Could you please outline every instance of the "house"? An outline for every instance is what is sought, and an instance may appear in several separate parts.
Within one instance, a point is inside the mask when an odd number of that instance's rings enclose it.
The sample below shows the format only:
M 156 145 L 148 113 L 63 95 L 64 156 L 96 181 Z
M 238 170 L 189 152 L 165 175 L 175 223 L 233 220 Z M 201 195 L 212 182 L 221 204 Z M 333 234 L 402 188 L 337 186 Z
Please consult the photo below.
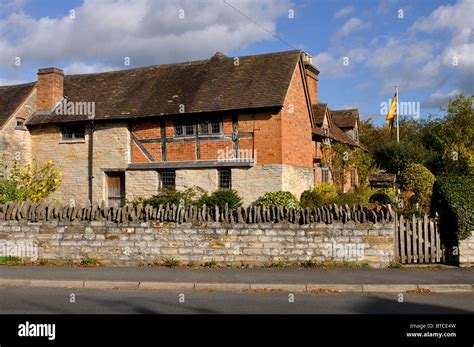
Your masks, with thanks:
M 365 149 L 359 141 L 358 130 L 360 125 L 358 109 L 338 110 L 331 110 L 326 103 L 318 103 L 312 105 L 314 122 L 315 126 L 312 130 L 315 143 L 315 155 L 314 159 L 315 177 L 315 184 L 328 183 L 332 182 L 331 172 L 327 166 L 325 166 L 322 160 L 324 155 L 323 144 L 326 143 L 330 145 L 331 141 L 342 143 L 349 146 Z M 345 181 L 340 188 L 344 192 L 352 190 L 359 184 L 359 177 L 357 168 L 353 166 L 348 168 L 345 174 Z
M 237 57 L 228 57 L 219 52 L 207 60 L 161 65 L 102 73 L 65 76 L 62 70 L 57 68 L 40 69 L 35 83 L 0 88 L 0 121 L 1 151 L 8 155 L 15 153 L 25 162 L 54 160 L 63 173 L 63 184 L 51 197 L 67 202 L 72 201 L 82 204 L 106 202 L 111 205 L 127 199 L 151 196 L 167 186 L 182 189 L 197 186 L 209 191 L 233 188 L 242 196 L 245 204 L 249 204 L 268 191 L 292 191 L 298 197 L 304 191 L 325 180 L 323 168 L 318 168 L 322 141 L 338 141 L 357 146 L 358 111 L 354 110 L 331 111 L 325 104 L 318 103 L 318 71 L 307 52 L 288 51 L 275 53 Z

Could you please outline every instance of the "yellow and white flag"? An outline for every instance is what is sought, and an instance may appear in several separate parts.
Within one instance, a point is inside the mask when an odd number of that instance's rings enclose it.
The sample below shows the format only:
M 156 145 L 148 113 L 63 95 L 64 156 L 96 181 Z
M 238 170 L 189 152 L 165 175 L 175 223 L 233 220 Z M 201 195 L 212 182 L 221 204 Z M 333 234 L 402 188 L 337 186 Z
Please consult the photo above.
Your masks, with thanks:
M 397 118 L 397 114 L 398 110 L 397 111 L 398 96 L 396 92 L 395 95 L 393 99 L 388 113 L 386 117 L 386 121 L 389 126 L 390 129 L 390 133 L 392 136 L 394 124 L 394 119 Z M 398 118 L 397 121 L 398 123 Z

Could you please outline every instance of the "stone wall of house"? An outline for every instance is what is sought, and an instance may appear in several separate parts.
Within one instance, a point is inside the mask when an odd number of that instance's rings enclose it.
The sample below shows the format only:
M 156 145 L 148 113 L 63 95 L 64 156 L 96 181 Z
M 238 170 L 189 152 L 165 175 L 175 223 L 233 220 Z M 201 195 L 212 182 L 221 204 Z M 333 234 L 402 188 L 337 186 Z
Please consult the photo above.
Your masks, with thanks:
M 159 179 L 158 172 L 154 170 L 132 170 L 130 171 L 126 171 L 125 183 L 126 187 L 125 191 L 127 200 L 131 201 L 138 198 L 148 198 L 152 196 L 157 194 L 159 185 Z
M 48 125 L 44 126 L 37 126 L 30 129 L 32 141 L 32 157 L 40 163 L 53 160 L 62 173 L 63 184 L 50 196 L 49 200 L 58 200 L 65 203 L 74 202 L 84 206 L 88 201 L 88 164 L 89 126 L 85 127 L 85 139 L 73 141 L 62 141 L 60 125 Z M 126 123 L 100 123 L 94 125 L 94 147 L 93 156 L 94 160 L 93 177 L 93 197 L 95 203 L 106 199 L 106 171 L 124 170 L 128 165 L 130 158 L 130 135 Z
M 460 240 L 459 243 L 459 265 L 463 267 L 465 267 L 474 266 L 474 237 L 473 232 L 471 232 L 471 236 L 464 240 Z
M 25 127 L 21 128 L 16 128 L 16 121 L 18 117 L 26 121 L 35 111 L 36 91 L 34 90 L 17 110 L 3 126 L 0 130 L 0 158 L 4 158 L 5 164 L 11 164 L 11 162 L 15 160 L 22 164 L 31 164 L 31 138 L 29 133 Z
M 313 189 L 314 185 L 314 168 L 301 167 L 290 165 L 284 165 L 283 171 L 282 184 L 282 190 L 292 192 L 299 199 L 303 191 Z
M 243 199 L 243 203 L 245 206 L 254 203 L 261 196 L 267 192 L 278 191 L 282 189 L 283 165 L 274 165 L 266 164 L 264 165 L 257 165 L 250 168 L 236 168 L 232 169 L 232 186 L 239 194 Z
M 395 254 L 393 214 L 387 207 L 380 210 L 352 209 L 334 206 L 311 211 L 287 209 L 276 207 L 266 211 L 256 208 L 220 211 L 216 208 L 193 208 L 181 209 L 177 206 L 156 208 L 127 206 L 122 208 L 106 208 L 97 206 L 84 208 L 57 205 L 34 204 L 28 203 L 0 205 L 0 255 L 14 255 L 35 260 L 78 261 L 87 258 L 95 258 L 104 264 L 119 265 L 133 265 L 163 262 L 167 259 L 173 258 L 183 263 L 203 263 L 212 261 L 223 264 L 267 265 L 279 262 L 299 264 L 304 261 L 323 262 L 331 261 L 367 263 L 374 267 L 384 267 L 394 260 Z
M 184 190 L 193 187 L 199 187 L 209 192 L 215 191 L 218 187 L 218 174 L 217 169 L 183 169 L 176 171 L 176 188 L 179 190 Z

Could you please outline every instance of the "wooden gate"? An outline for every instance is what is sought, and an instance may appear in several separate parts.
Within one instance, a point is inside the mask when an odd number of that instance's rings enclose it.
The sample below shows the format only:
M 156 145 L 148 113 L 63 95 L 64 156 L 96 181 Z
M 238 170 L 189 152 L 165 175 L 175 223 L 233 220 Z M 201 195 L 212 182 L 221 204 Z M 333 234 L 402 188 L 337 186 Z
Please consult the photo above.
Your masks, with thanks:
M 445 250 L 440 235 L 439 220 L 429 217 L 425 214 L 423 218 L 413 216 L 406 219 L 402 215 L 395 217 L 395 227 L 396 255 L 399 262 L 403 264 L 424 263 L 443 263 L 446 261 L 445 256 Z

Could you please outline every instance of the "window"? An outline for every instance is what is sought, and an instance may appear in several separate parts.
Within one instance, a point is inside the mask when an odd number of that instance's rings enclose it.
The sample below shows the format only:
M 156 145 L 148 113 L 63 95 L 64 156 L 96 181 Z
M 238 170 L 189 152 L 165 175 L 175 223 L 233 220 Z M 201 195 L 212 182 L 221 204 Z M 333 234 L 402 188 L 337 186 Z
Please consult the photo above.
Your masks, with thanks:
M 217 134 L 221 134 L 222 132 L 222 118 L 220 117 L 208 117 L 199 120 L 199 135 Z
M 352 168 L 351 171 L 351 178 L 350 176 L 351 182 L 351 189 L 354 189 L 356 185 L 356 168 Z
M 322 168 L 322 183 L 327 183 L 329 180 L 329 169 L 327 168 Z
M 84 124 L 78 124 L 74 125 L 71 125 L 63 126 L 61 130 L 62 130 L 62 138 L 64 141 L 71 140 L 84 139 L 85 137 L 85 128 Z
M 354 127 L 353 132 L 353 140 L 356 140 L 354 141 L 359 142 L 359 140 L 358 129 L 355 129 Z
M 192 119 L 180 119 L 174 121 L 175 135 L 178 136 L 190 136 L 195 135 L 195 127 L 194 120 Z
M 16 127 L 21 128 L 25 127 L 24 126 L 25 120 L 21 118 L 17 118 L 16 121 Z
M 176 174 L 175 170 L 165 170 L 167 171 L 162 171 L 159 173 L 161 185 L 161 188 L 174 188 L 176 184 L 175 182 L 176 180 Z
M 328 137 L 329 135 L 329 128 L 325 126 L 322 126 L 321 129 L 323 132 L 324 136 Z
M 231 189 L 232 187 L 232 180 L 231 169 L 221 169 L 223 170 L 218 170 L 219 180 L 219 189 Z

